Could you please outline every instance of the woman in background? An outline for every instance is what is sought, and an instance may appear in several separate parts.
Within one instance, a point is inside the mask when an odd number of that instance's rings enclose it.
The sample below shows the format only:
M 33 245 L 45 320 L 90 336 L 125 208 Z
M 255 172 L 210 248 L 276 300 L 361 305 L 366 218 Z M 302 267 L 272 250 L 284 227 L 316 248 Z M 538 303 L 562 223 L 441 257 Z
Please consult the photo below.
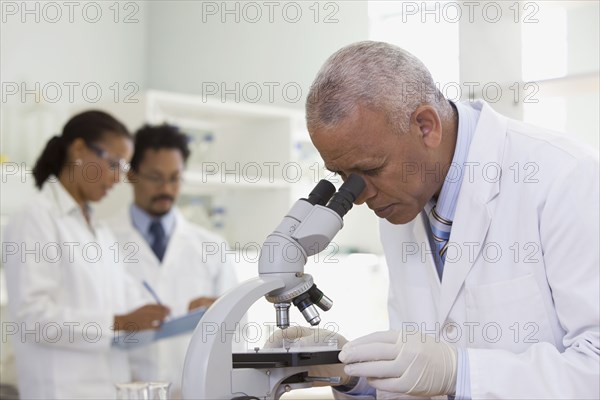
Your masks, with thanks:
M 111 347 L 114 331 L 156 328 L 168 313 L 168 309 L 159 305 L 141 306 L 137 285 L 126 276 L 121 263 L 126 256 L 136 257 L 132 251 L 124 253 L 124 246 L 118 244 L 108 229 L 94 221 L 89 203 L 102 199 L 127 169 L 132 153 L 132 138 L 123 124 L 104 112 L 88 111 L 75 116 L 64 126 L 62 134 L 50 139 L 34 167 L 33 174 L 39 193 L 31 199 L 22 211 L 11 217 L 4 236 L 4 244 L 18 251 L 4 252 L 10 316 L 18 327 L 18 333 L 12 336 L 15 351 L 20 397 L 28 399 L 114 399 L 116 383 L 130 380 L 126 353 Z

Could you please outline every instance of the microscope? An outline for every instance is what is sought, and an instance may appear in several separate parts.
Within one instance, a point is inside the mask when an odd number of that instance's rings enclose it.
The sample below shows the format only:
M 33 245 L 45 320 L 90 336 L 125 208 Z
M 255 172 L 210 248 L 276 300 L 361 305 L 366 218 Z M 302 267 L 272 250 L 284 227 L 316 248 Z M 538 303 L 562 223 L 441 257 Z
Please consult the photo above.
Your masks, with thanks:
M 261 249 L 258 261 L 259 276 L 243 283 L 227 292 L 208 309 L 195 329 L 186 354 L 182 385 L 183 399 L 228 399 L 245 400 L 254 399 L 267 400 L 278 399 L 284 393 L 295 389 L 312 387 L 315 382 L 327 379 L 322 377 L 308 377 L 309 366 L 338 363 L 337 355 L 340 351 L 291 352 L 282 348 L 280 352 L 264 352 L 232 353 L 232 340 L 241 320 L 251 305 L 263 296 L 274 305 L 277 327 L 284 329 L 290 326 L 289 310 L 292 304 L 296 306 L 310 325 L 318 325 L 321 321 L 317 307 L 324 311 L 330 310 L 333 302 L 316 287 L 311 275 L 304 273 L 304 267 L 309 257 L 325 249 L 343 225 L 343 216 L 352 208 L 353 203 L 366 186 L 363 180 L 359 175 L 350 175 L 337 192 L 333 184 L 325 180 L 321 180 L 306 199 L 298 200 L 276 228 L 266 239 Z

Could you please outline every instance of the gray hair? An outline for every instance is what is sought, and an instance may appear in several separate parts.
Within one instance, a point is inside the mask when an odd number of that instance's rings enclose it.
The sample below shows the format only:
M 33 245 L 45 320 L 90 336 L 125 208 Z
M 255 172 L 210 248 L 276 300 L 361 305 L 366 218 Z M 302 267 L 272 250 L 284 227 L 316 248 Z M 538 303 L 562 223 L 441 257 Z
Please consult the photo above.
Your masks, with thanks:
M 443 118 L 449 110 L 448 103 L 438 89 L 429 71 L 420 60 L 408 52 L 394 45 L 382 42 L 364 41 L 346 46 L 330 56 L 318 73 L 308 93 L 306 104 L 306 117 L 309 130 L 335 126 L 342 121 L 359 105 L 375 111 L 385 111 L 388 122 L 396 132 L 407 132 L 411 115 L 420 104 L 434 105 Z

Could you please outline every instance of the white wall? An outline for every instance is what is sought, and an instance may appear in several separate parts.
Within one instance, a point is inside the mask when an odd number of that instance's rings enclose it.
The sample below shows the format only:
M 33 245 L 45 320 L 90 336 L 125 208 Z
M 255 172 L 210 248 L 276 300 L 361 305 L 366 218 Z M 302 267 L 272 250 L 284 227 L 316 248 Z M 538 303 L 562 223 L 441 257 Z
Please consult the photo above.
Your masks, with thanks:
M 519 104 L 514 102 L 513 92 L 508 88 L 521 81 L 521 33 L 520 22 L 515 22 L 513 11 L 509 9 L 513 2 L 498 2 L 494 3 L 501 9 L 501 15 L 496 22 L 495 8 L 477 8 L 477 12 L 473 12 L 473 17 L 464 17 L 460 19 L 459 26 L 460 81 L 465 89 L 463 93 L 463 100 L 469 100 L 469 87 L 474 87 L 475 98 L 482 98 L 489 101 L 495 110 L 509 117 L 517 119 L 522 119 L 522 110 Z M 500 86 L 503 93 L 497 96 L 494 88 Z M 488 90 L 484 93 L 484 87 Z
M 63 125 L 74 110 L 100 108 L 119 112 L 119 117 L 132 128 L 139 120 L 139 103 L 128 103 L 132 100 L 141 100 L 143 91 L 146 87 L 146 33 L 148 21 L 145 3 L 119 3 L 118 15 L 114 2 L 74 2 L 75 6 L 70 8 L 62 2 L 2 2 L 1 48 L 2 110 L 1 128 L 2 154 L 14 161 L 24 161 L 31 165 L 49 137 L 60 132 Z
M 568 73 L 571 75 L 589 73 L 598 73 L 600 60 L 600 26 L 598 22 L 600 14 L 600 3 L 596 1 L 577 1 L 567 10 L 568 38 L 569 42 L 568 53 Z
M 149 37 L 148 82 L 150 88 L 196 94 L 210 94 L 214 86 L 219 88 L 216 97 L 236 101 L 235 94 L 225 95 L 220 87 L 223 82 L 226 90 L 234 89 L 239 82 L 239 100 L 293 107 L 303 108 L 306 93 L 319 68 L 326 58 L 342 46 L 368 38 L 366 1 L 327 2 L 327 9 L 324 2 L 277 2 L 271 14 L 263 2 L 232 2 L 154 1 L 148 5 L 150 25 Z M 304 95 L 296 101 L 296 90 L 298 85 Z M 282 93 L 282 87 L 290 83 L 287 94 Z M 269 97 L 269 85 L 273 85 L 273 97 Z M 247 7 L 251 3 L 259 7 Z M 314 4 L 318 4 L 318 16 Z M 255 88 L 261 88 L 262 96 Z M 229 15 L 225 10 L 233 11 Z

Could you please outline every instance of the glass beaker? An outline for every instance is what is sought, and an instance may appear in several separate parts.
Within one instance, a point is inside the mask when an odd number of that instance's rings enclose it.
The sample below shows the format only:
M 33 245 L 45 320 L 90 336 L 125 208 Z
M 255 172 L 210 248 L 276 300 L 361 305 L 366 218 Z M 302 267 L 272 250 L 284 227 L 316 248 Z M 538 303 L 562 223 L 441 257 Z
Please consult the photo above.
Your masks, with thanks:
M 170 382 L 148 382 L 148 400 L 168 400 L 169 389 L 171 384 Z
M 124 383 L 116 384 L 117 392 L 117 400 L 168 400 L 169 390 L 171 383 L 169 382 L 132 382 L 130 383 Z
M 115 385 L 117 390 L 117 400 L 149 400 L 148 383 L 144 382 L 132 382 L 130 383 L 120 383 Z

